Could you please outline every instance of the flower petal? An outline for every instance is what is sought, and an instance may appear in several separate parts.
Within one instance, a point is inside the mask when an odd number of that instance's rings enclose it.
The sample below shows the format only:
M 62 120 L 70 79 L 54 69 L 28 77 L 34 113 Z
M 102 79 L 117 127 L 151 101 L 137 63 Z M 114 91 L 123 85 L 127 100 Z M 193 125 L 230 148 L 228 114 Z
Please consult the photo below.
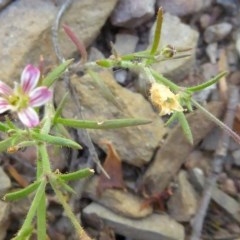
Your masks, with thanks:
M 20 112 L 18 112 L 18 116 L 21 122 L 26 126 L 30 128 L 37 126 L 39 123 L 39 119 L 38 115 L 34 109 L 30 107 L 29 107 L 25 109 Z
M 13 94 L 13 90 L 6 84 L 4 82 L 0 81 L 0 94 L 1 94 L 7 97 Z
M 0 114 L 1 114 L 9 110 L 12 110 L 12 106 L 10 105 L 6 99 L 2 98 L 0 98 Z
M 24 93 L 28 93 L 33 89 L 35 88 L 37 84 L 40 77 L 40 70 L 32 65 L 27 65 L 24 69 L 21 76 L 21 85 Z
M 48 89 L 49 88 L 42 86 L 44 87 L 39 87 L 35 89 L 29 94 L 30 100 L 30 105 L 33 107 L 37 107 L 42 105 L 49 101 L 52 97 L 52 91 Z

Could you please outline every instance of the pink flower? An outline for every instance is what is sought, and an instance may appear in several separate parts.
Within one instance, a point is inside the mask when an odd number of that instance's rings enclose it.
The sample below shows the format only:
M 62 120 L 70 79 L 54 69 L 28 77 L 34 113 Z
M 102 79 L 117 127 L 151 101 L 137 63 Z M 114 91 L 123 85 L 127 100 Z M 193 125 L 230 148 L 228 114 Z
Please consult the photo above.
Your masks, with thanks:
M 31 128 L 37 126 L 39 123 L 39 117 L 37 113 L 34 109 L 34 107 L 38 107 L 43 105 L 47 102 L 52 98 L 52 92 L 46 86 L 36 87 L 38 83 L 40 76 L 40 70 L 32 65 L 27 65 L 24 69 L 21 76 L 21 81 L 20 85 L 16 83 L 14 89 L 10 88 L 8 85 L 1 81 L 0 82 L 0 114 L 5 112 L 9 110 L 16 112 L 21 122 L 26 126 Z

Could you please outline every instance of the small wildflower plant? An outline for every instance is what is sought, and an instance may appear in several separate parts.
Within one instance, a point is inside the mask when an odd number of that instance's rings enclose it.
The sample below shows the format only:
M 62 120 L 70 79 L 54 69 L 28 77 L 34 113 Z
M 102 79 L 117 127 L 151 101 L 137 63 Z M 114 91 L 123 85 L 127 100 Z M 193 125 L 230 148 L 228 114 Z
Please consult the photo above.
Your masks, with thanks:
M 144 119 L 118 119 L 99 122 L 92 121 L 61 118 L 61 111 L 64 106 L 64 98 L 56 110 L 52 103 L 53 90 L 53 85 L 58 79 L 72 64 L 72 60 L 68 60 L 57 67 L 44 78 L 41 78 L 40 70 L 32 65 L 27 65 L 24 69 L 21 76 L 20 84 L 15 83 L 14 89 L 0 80 L 0 114 L 8 111 L 16 113 L 22 125 L 16 124 L 6 117 L 6 121 L 0 123 L 0 131 L 4 133 L 5 137 L 0 143 L 0 152 L 6 151 L 12 153 L 29 146 L 35 146 L 37 150 L 36 169 L 36 180 L 25 188 L 21 190 L 9 193 L 4 196 L 4 200 L 9 201 L 17 200 L 25 197 L 30 194 L 35 194 L 26 217 L 21 228 L 13 239 L 16 240 L 25 240 L 30 238 L 35 231 L 38 240 L 44 240 L 47 238 L 46 219 L 46 189 L 47 185 L 51 186 L 64 210 L 75 228 L 78 238 L 83 240 L 87 240 L 91 239 L 80 225 L 78 220 L 73 213 L 63 194 L 66 191 L 74 195 L 74 190 L 69 186 L 68 182 L 82 179 L 93 174 L 95 170 L 87 168 L 68 173 L 62 173 L 52 170 L 48 153 L 46 148 L 49 144 L 81 149 L 81 146 L 76 142 L 68 138 L 63 137 L 56 129 L 63 129 L 66 127 L 99 129 L 107 129 L 134 126 L 142 124 L 147 124 L 152 121 Z M 200 105 L 192 99 L 192 94 L 216 83 L 226 73 L 222 73 L 206 82 L 197 86 L 186 88 L 182 88 L 152 69 L 151 66 L 154 62 L 174 58 L 176 51 L 171 46 L 167 46 L 159 51 L 158 48 L 160 38 L 162 19 L 162 12 L 161 8 L 158 12 L 157 22 L 154 41 L 151 49 L 123 56 L 119 56 L 113 48 L 114 55 L 107 59 L 101 59 L 95 62 L 85 63 L 84 67 L 90 73 L 96 68 L 122 68 L 137 69 L 145 74 L 147 80 L 151 85 L 149 92 L 149 99 L 157 109 L 161 116 L 166 115 L 170 116 L 168 123 L 177 119 L 180 123 L 189 141 L 193 143 L 191 132 L 184 113 L 185 110 L 192 111 L 192 105 L 198 107 L 208 116 L 219 125 L 227 130 L 239 142 L 239 137 L 230 130 L 222 123 L 208 112 Z M 38 110 L 40 106 L 44 108 L 44 114 L 42 118 L 39 117 Z M 67 28 L 67 33 L 71 39 L 75 39 L 72 32 Z M 89 74 L 94 77 L 94 74 Z

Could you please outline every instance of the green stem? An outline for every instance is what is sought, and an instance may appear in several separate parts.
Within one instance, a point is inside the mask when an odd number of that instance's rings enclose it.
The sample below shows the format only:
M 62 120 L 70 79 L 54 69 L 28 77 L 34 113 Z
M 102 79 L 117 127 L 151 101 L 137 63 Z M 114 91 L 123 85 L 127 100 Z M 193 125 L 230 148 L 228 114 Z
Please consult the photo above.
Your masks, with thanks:
M 19 240 L 26 239 L 22 237 L 25 236 L 26 232 L 29 232 L 29 228 L 30 230 L 32 227 L 32 222 L 38 208 L 43 195 L 44 195 L 45 191 L 46 184 L 46 180 L 43 180 L 39 186 L 36 192 L 36 194 L 33 200 L 27 215 L 25 220 L 21 228 L 17 234 L 17 236 L 13 239 L 15 240 Z
M 180 89 L 180 87 L 172 82 L 166 78 L 164 77 L 160 74 L 154 70 L 152 69 L 150 69 L 150 71 L 152 75 L 157 81 L 158 82 L 159 82 L 167 86 L 172 90 L 176 92 L 178 92 Z
M 46 194 L 43 194 L 39 202 L 39 203 L 37 211 L 37 239 L 40 240 L 46 240 L 46 231 L 47 233 L 46 226 Z
M 67 216 L 68 216 L 74 227 L 78 235 L 81 240 L 91 240 L 91 239 L 84 230 L 79 223 L 78 220 L 73 213 L 69 205 L 65 200 L 64 196 L 63 195 L 58 189 L 56 185 L 57 185 L 56 181 L 54 179 L 50 178 L 50 183 L 57 197 L 57 198 L 63 207 Z
M 40 143 L 38 144 L 39 152 L 39 158 L 41 159 L 42 165 L 42 170 L 43 174 L 50 173 L 51 171 L 51 167 L 48 154 L 46 144 L 44 143 Z
M 194 99 L 190 100 L 192 101 L 193 105 L 199 109 L 210 119 L 215 123 L 222 129 L 226 132 L 239 144 L 240 144 L 240 136 L 237 134 L 230 128 L 222 122 L 208 111 L 196 101 Z

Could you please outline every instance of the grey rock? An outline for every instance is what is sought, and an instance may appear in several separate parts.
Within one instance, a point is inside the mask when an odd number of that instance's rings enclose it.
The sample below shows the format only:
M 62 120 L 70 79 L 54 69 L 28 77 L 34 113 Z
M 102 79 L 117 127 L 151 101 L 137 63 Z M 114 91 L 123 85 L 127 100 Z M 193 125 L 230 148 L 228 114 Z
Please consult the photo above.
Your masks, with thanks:
M 177 16 L 182 16 L 194 13 L 199 11 L 207 7 L 211 4 L 211 0 L 170 0 L 172 1 L 166 0 L 157 0 L 157 3 L 158 7 L 163 7 L 164 11 L 165 11 Z
M 1 166 L 0 168 L 0 184 L 1 182 L 0 187 L 0 197 L 2 198 L 4 194 L 8 193 L 7 192 L 11 187 L 11 183 L 10 179 L 7 174 L 6 174 L 2 168 Z
M 82 112 L 85 119 L 101 121 L 109 119 L 124 118 L 138 118 L 151 119 L 153 123 L 145 125 L 112 130 L 89 130 L 90 136 L 95 143 L 106 150 L 101 141 L 105 139 L 111 142 L 120 156 L 121 160 L 136 166 L 142 166 L 150 161 L 154 151 L 162 138 L 166 132 L 164 124 L 157 114 L 153 110 L 149 102 L 146 101 L 140 94 L 134 93 L 124 88 L 117 84 L 110 71 L 106 71 L 98 72 L 99 79 L 99 83 L 98 83 L 86 75 L 81 78 L 72 75 L 71 82 L 76 91 L 78 100 L 82 107 Z M 69 98 L 69 102 L 67 102 L 63 111 L 63 116 L 70 118 L 74 118 L 78 116 L 77 114 L 78 110 Z M 59 102 L 66 90 L 64 86 L 60 84 L 57 84 L 56 89 L 56 100 Z
M 8 203 L 1 201 L 0 202 L 0 240 L 4 240 L 6 236 L 7 229 L 10 223 L 9 215 L 10 207 L 9 203 Z
M 121 26 L 127 28 L 133 28 L 140 25 L 150 19 L 155 13 L 154 4 L 155 6 L 155 0 L 142 1 L 134 0 L 119 0 L 118 3 L 111 16 L 111 21 L 114 26 Z
M 115 41 L 114 46 L 117 52 L 121 55 L 129 54 L 134 52 L 137 45 L 139 39 L 137 35 L 126 33 L 119 33 L 115 35 L 116 40 Z
M 197 196 L 194 189 L 190 183 L 189 184 L 187 172 L 182 170 L 178 175 L 177 180 L 177 188 L 173 195 L 171 196 L 169 201 L 168 202 L 168 208 L 170 216 L 179 222 L 188 222 L 195 214 L 197 210 L 198 205 Z
M 40 55 L 43 55 L 47 63 L 54 65 L 57 63 L 56 58 L 52 43 L 51 29 L 53 22 L 58 10 L 53 1 L 35 0 L 36 1 L 22 0 L 20 1 L 15 1 L 0 14 L 0 23 L 1 29 L 0 36 L 1 42 L 0 40 L 1 57 L 0 62 L 1 66 L 0 73 L 0 79 L 10 84 L 11 85 L 14 79 L 18 80 L 21 72 L 27 63 L 38 64 Z M 116 0 L 102 0 L 98 1 L 94 0 L 87 0 L 79 1 L 75 0 L 72 5 L 72 7 L 67 10 L 64 16 L 63 21 L 68 24 L 79 38 L 88 46 L 95 38 L 114 7 L 116 3 Z M 60 26 L 59 39 L 60 37 L 60 44 L 65 58 L 69 58 L 76 49 L 67 37 Z M 98 5 L 96 9 L 96 1 Z M 14 22 L 18 24 L 13 24 Z
M 177 49 L 190 48 L 192 48 L 191 56 L 183 58 L 173 60 L 163 61 L 153 64 L 153 68 L 164 76 L 169 78 L 177 82 L 181 81 L 185 77 L 187 76 L 190 70 L 193 66 L 195 62 L 195 48 L 197 44 L 199 33 L 195 30 L 191 28 L 187 25 L 181 22 L 179 18 L 175 16 L 165 13 L 163 18 L 163 22 L 161 36 L 161 41 L 159 47 L 159 51 L 163 47 L 169 44 L 173 46 Z M 151 30 L 150 37 L 149 41 L 151 46 L 153 39 L 156 23 L 154 23 Z
M 88 47 L 95 39 L 99 33 L 102 27 L 105 23 L 107 19 L 110 15 L 116 4 L 118 0 L 84 0 L 78 1 L 80 0 L 74 0 L 72 5 L 67 11 L 64 16 L 61 22 L 67 23 L 71 28 L 78 38 L 84 43 L 85 47 Z M 64 32 L 62 28 L 59 29 L 60 46 L 63 53 L 66 58 L 69 58 L 74 51 L 76 51 L 76 48 L 71 41 Z
M 232 25 L 230 23 L 224 22 L 222 23 L 221 23 L 209 26 L 210 27 L 207 27 L 204 33 L 204 40 L 208 43 L 216 42 L 222 40 L 226 37 L 228 36 L 232 29 Z
M 218 44 L 216 43 L 211 43 L 213 44 L 208 44 L 206 48 L 206 52 L 209 58 L 211 63 L 213 64 L 217 63 L 218 55 Z
M 148 217 L 141 219 L 136 220 L 132 219 L 125 218 L 113 213 L 106 208 L 99 205 L 95 203 L 92 203 L 83 209 L 83 215 L 86 221 L 90 224 L 92 223 L 92 225 L 97 222 L 102 222 L 106 226 L 113 228 L 117 233 L 127 237 L 137 240 L 185 240 L 184 227 L 166 215 L 153 214 Z
M 202 192 L 202 186 L 204 185 L 205 179 L 204 173 L 202 169 L 198 168 L 194 168 L 189 171 L 189 178 L 194 187 L 199 193 Z
M 151 214 L 153 210 L 151 206 L 147 206 L 143 208 L 142 207 L 144 203 L 144 199 L 125 190 L 111 189 L 105 189 L 101 195 L 97 194 L 97 189 L 99 178 L 95 177 L 93 177 L 87 184 L 84 189 L 84 196 L 85 196 L 97 202 L 111 210 L 116 213 L 122 215 L 120 216 L 127 217 L 137 219 L 145 217 Z

